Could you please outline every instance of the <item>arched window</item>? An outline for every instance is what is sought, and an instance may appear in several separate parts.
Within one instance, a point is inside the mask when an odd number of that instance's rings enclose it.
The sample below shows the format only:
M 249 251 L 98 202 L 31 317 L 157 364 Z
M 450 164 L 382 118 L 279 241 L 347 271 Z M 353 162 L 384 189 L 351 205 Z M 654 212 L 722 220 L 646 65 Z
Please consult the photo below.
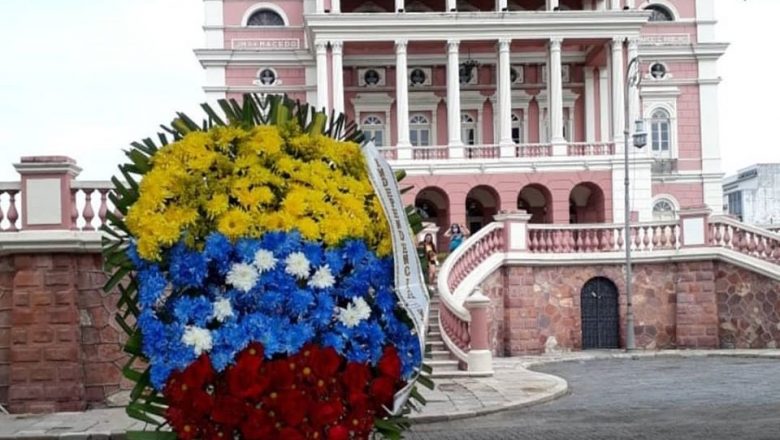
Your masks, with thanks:
M 645 10 L 650 11 L 651 15 L 648 21 L 655 22 L 674 21 L 674 17 L 671 11 L 667 8 L 661 5 L 653 4 L 646 7 Z
M 653 206 L 653 217 L 654 221 L 667 221 L 676 220 L 677 214 L 674 203 L 667 199 L 663 198 L 656 201 Z
M 515 144 L 520 144 L 524 142 L 523 135 L 523 122 L 521 118 L 516 113 L 512 113 L 511 118 L 511 132 L 512 138 Z
M 259 9 L 251 14 L 247 22 L 247 26 L 284 26 L 285 22 L 282 16 L 278 13 L 270 9 Z
M 431 126 L 429 121 L 423 114 L 415 114 L 410 116 L 410 143 L 414 146 L 429 146 L 431 143 Z
M 667 153 L 670 151 L 671 141 L 671 119 L 669 113 L 663 109 L 657 109 L 652 113 L 651 120 L 651 129 L 652 151 L 655 153 Z
M 476 123 L 474 118 L 470 114 L 466 113 L 462 113 L 461 118 L 461 134 L 462 142 L 466 145 L 476 145 Z
M 380 146 L 385 146 L 384 137 L 384 133 L 385 129 L 383 121 L 379 118 L 375 116 L 367 116 L 363 121 L 361 125 L 361 129 L 365 134 L 368 139 L 373 139 L 375 145 Z

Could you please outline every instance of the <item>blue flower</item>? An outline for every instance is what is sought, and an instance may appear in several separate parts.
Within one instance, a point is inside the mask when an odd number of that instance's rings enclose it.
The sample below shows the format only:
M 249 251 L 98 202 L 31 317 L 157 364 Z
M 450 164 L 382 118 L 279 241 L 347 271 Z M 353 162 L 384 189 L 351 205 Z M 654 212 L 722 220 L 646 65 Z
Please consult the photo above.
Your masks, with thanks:
M 346 260 L 350 262 L 353 266 L 357 266 L 364 258 L 370 252 L 363 241 L 359 240 L 349 240 L 344 244 L 343 249 L 343 255 Z
M 342 354 L 346 343 L 346 340 L 343 335 L 332 331 L 331 332 L 327 332 L 321 335 L 320 339 L 322 347 L 330 347 L 334 348 L 338 352 Z
M 306 257 L 312 267 L 316 267 L 321 266 L 324 258 L 324 253 L 322 244 L 317 243 L 307 242 L 303 245 L 302 252 Z
M 333 319 L 334 315 L 334 310 L 336 306 L 334 299 L 329 295 L 325 293 L 321 293 L 317 296 L 316 305 L 309 315 L 309 319 L 315 327 L 325 327 L 329 325 Z
M 314 334 L 314 329 L 310 324 L 303 322 L 299 323 L 293 324 L 283 331 L 284 335 L 284 339 L 282 349 L 282 351 L 290 355 L 297 353 L 303 346 L 313 338 Z
M 382 314 L 387 314 L 391 313 L 395 306 L 396 298 L 393 292 L 387 287 L 380 287 L 376 294 L 375 301 L 376 306 L 378 307 Z
M 125 252 L 128 257 L 137 270 L 143 269 L 147 266 L 148 262 L 140 257 L 137 251 L 137 245 L 135 241 L 128 242 Z
M 291 318 L 299 318 L 310 306 L 314 304 L 314 296 L 309 290 L 297 289 L 287 297 L 287 312 Z
M 215 370 L 219 372 L 225 369 L 233 360 L 237 353 L 246 348 L 250 341 L 249 335 L 244 327 L 236 323 L 231 323 L 222 326 L 212 332 L 212 337 L 214 341 L 214 346 L 210 354 L 210 359 Z
M 142 307 L 151 307 L 157 302 L 167 286 L 167 280 L 157 265 L 151 265 L 144 269 L 138 271 L 139 294 L 139 303 Z
M 241 239 L 237 241 L 235 246 L 235 250 L 238 257 L 241 262 L 250 264 L 254 261 L 255 255 L 262 247 L 260 241 L 253 239 Z
M 231 258 L 232 260 L 233 247 L 227 237 L 219 233 L 211 233 L 206 239 L 203 254 L 209 262 L 214 263 L 218 272 L 222 275 L 226 274 L 229 270 L 232 264 Z
M 207 298 L 203 296 L 181 296 L 175 300 L 174 305 L 173 312 L 178 322 L 184 325 L 191 324 L 203 327 L 210 321 L 213 313 L 213 309 L 211 301 Z
M 174 286 L 177 287 L 201 287 L 208 271 L 208 263 L 205 257 L 199 253 L 188 249 L 184 243 L 178 243 L 170 252 L 170 257 L 169 275 Z

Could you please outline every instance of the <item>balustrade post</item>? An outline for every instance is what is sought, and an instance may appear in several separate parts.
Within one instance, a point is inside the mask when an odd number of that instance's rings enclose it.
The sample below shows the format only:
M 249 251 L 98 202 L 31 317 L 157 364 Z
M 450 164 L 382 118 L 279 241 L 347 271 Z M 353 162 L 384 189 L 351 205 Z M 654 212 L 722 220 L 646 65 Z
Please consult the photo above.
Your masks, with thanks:
M 528 234 L 527 225 L 532 215 L 521 209 L 520 211 L 502 212 L 494 216 L 495 221 L 504 223 L 504 250 L 508 252 L 513 251 L 525 251 L 529 250 L 528 241 Z
M 711 213 L 711 209 L 704 207 L 684 209 L 680 211 L 680 233 L 681 247 L 703 246 L 709 244 L 709 233 L 708 220 Z
M 477 374 L 492 374 L 493 370 L 492 365 L 492 354 L 489 339 L 489 332 L 488 309 L 490 305 L 490 299 L 484 295 L 478 287 L 464 302 L 464 307 L 470 312 L 469 338 L 470 342 L 470 348 L 468 352 L 468 371 Z
M 20 201 L 22 214 L 22 230 L 69 230 L 73 225 L 71 214 L 73 210 L 71 194 L 71 182 L 81 171 L 74 159 L 64 156 L 30 156 L 22 157 L 20 163 L 13 164 L 21 178 L 21 187 L 22 197 Z

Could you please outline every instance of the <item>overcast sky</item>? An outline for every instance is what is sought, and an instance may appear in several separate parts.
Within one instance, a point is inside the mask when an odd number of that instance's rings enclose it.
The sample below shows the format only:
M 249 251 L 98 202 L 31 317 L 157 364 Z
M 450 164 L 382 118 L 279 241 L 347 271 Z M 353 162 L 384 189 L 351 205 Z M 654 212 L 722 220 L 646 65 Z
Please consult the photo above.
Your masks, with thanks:
M 75 158 L 84 170 L 79 179 L 108 179 L 122 158 L 121 151 L 131 141 L 156 134 L 158 124 L 170 121 L 175 111 L 183 110 L 195 114 L 203 97 L 204 74 L 193 53 L 193 48 L 202 46 L 202 2 L 198 0 L 0 0 L 0 53 L 4 54 L 0 67 L 0 181 L 17 180 L 18 176 L 11 165 L 23 155 L 65 154 Z M 776 21 L 780 14 L 780 0 L 716 0 L 720 39 L 732 44 L 718 66 L 723 80 L 720 89 L 721 146 L 725 173 L 730 173 L 757 162 L 780 162 L 780 142 L 773 136 L 779 124 L 776 103 L 780 101 L 780 88 L 771 85 L 779 65 L 776 44 L 780 35 Z

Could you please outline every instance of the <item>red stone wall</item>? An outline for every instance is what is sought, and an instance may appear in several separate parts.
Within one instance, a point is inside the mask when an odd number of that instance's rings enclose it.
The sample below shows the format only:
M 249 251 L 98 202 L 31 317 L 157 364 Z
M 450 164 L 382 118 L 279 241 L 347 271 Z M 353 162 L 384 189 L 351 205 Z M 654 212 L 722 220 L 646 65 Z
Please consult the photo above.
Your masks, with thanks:
M 56 254 L 52 255 L 16 255 L 5 258 L 5 267 L 13 272 L 8 284 L 12 307 L 10 311 L 11 331 L 8 407 L 11 412 L 41 412 L 81 410 L 102 403 L 108 395 L 119 390 L 121 385 L 120 365 L 124 356 L 121 351 L 120 332 L 113 325 L 114 296 L 104 297 L 100 290 L 105 279 L 100 254 Z M 2 339 L 0 334 L 0 354 L 2 354 Z M 0 385 L 2 385 L 2 370 L 0 370 Z M 0 327 L 3 322 L 0 314 Z
M 582 345 L 580 299 L 581 289 L 588 280 L 595 277 L 606 277 L 614 283 L 619 292 L 620 334 L 621 345 L 625 344 L 625 324 L 626 304 L 623 265 L 585 265 L 562 267 L 505 267 L 490 275 L 482 285 L 484 291 L 493 301 L 491 308 L 491 338 L 495 355 L 537 354 L 544 352 L 547 341 L 554 337 L 560 349 L 580 350 Z M 715 267 L 713 262 L 698 262 L 645 264 L 634 265 L 633 304 L 635 322 L 636 347 L 646 349 L 693 348 L 716 348 L 718 344 L 718 306 L 715 291 Z M 764 294 L 763 298 L 773 298 Z
M 719 324 L 718 330 L 719 344 L 721 348 L 777 348 L 780 341 L 780 298 L 779 283 L 757 274 L 726 263 L 717 262 L 714 268 Z
M 0 405 L 8 405 L 8 390 L 10 382 L 10 356 L 11 334 L 11 328 L 12 284 L 13 274 L 9 259 L 4 257 L 0 257 Z

